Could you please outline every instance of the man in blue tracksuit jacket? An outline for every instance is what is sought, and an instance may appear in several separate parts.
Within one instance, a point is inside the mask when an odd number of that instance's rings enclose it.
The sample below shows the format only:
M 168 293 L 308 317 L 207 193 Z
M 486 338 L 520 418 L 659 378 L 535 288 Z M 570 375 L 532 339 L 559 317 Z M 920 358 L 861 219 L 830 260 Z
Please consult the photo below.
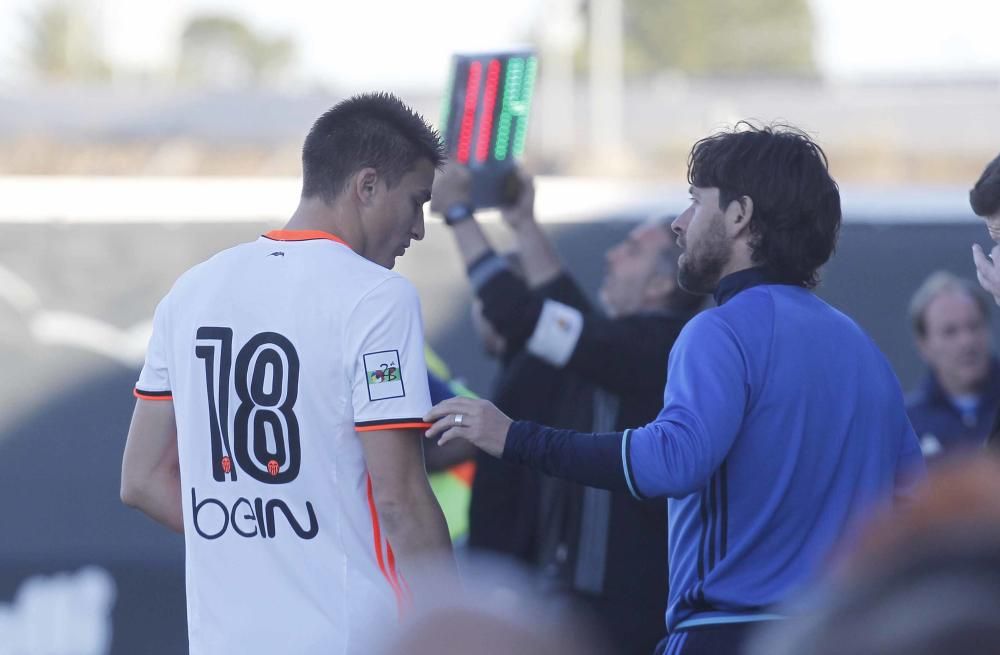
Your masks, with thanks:
M 668 497 L 670 577 L 666 636 L 656 652 L 681 655 L 738 653 L 751 625 L 780 617 L 772 609 L 817 576 L 835 548 L 848 542 L 860 516 L 876 502 L 905 492 L 925 473 L 918 443 L 906 414 L 900 385 L 883 354 L 853 321 L 812 294 L 818 270 L 834 250 L 841 218 L 839 193 L 821 149 L 804 134 L 788 127 L 741 126 L 697 142 L 689 158 L 690 206 L 672 225 L 684 250 L 679 262 L 679 282 L 689 291 L 714 294 L 718 307 L 701 313 L 684 327 L 670 354 L 663 409 L 652 423 L 620 433 L 584 434 L 509 419 L 486 402 L 458 399 L 438 404 L 426 418 L 435 422 L 427 435 L 466 439 L 492 454 L 592 486 L 627 490 L 638 498 Z

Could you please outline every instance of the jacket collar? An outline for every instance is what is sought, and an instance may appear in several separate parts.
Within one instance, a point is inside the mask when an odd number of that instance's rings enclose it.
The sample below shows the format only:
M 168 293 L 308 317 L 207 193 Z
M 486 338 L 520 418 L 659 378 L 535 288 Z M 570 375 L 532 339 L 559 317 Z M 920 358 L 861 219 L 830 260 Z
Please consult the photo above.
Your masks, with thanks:
M 742 291 L 755 286 L 769 284 L 782 284 L 778 276 L 764 266 L 758 266 L 745 269 L 727 275 L 720 280 L 716 289 L 713 294 L 716 304 L 720 306 Z

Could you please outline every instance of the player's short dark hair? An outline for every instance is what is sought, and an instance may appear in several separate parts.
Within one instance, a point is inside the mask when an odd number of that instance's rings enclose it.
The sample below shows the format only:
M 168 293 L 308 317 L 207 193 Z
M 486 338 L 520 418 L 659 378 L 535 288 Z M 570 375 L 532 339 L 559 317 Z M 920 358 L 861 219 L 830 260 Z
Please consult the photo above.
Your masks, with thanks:
M 979 179 L 969 193 L 970 204 L 975 214 L 983 217 L 990 216 L 1000 211 L 1000 156 L 996 156 L 986 167 Z
M 909 306 L 909 314 L 911 325 L 915 334 L 922 339 L 927 334 L 926 313 L 928 307 L 940 294 L 954 292 L 965 293 L 974 300 L 984 319 L 989 322 L 990 316 L 990 305 L 989 301 L 979 286 L 967 279 L 959 277 L 947 271 L 935 271 L 924 281 L 911 298 Z
M 367 93 L 354 96 L 335 105 L 316 120 L 305 140 L 302 152 L 303 174 L 302 197 L 318 196 L 327 202 L 332 202 L 344 189 L 352 175 L 363 168 L 374 168 L 390 188 L 394 185 L 423 158 L 439 168 L 445 160 L 444 149 L 439 134 L 418 114 L 394 95 L 387 93 Z
M 752 259 L 755 264 L 765 266 L 782 282 L 813 288 L 818 282 L 818 270 L 830 257 L 835 249 L 841 222 L 841 206 L 838 186 L 830 175 L 825 153 L 807 134 L 793 127 L 779 124 L 760 127 L 742 120 L 733 128 L 698 141 L 693 147 L 688 160 L 688 181 L 695 187 L 719 188 L 720 208 L 724 210 L 734 200 L 747 196 L 754 202 L 750 226 Z

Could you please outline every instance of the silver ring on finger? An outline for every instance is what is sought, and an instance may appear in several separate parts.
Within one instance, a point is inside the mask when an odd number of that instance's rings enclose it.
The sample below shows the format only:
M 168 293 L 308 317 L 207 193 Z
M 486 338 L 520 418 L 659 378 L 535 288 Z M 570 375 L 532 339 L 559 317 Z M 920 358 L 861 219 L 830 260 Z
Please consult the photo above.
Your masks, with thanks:
M 464 419 L 464 415 L 460 413 L 454 416 L 454 424 L 458 426 L 462 426 L 463 424 Z

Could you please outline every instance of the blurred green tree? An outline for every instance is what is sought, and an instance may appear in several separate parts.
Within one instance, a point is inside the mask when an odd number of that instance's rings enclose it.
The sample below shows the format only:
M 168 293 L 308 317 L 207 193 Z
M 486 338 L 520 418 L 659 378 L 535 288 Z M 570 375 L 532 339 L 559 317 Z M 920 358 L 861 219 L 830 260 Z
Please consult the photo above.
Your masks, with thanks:
M 188 21 L 182 32 L 178 73 L 181 80 L 198 84 L 247 85 L 252 86 L 265 85 L 279 80 L 291 64 L 295 49 L 291 39 L 284 37 L 269 37 L 258 34 L 239 19 L 232 16 L 214 14 L 196 16 Z
M 31 69 L 38 77 L 49 81 L 70 80 L 103 80 L 109 77 L 110 69 L 100 54 L 97 41 L 84 13 L 66 2 L 58 1 L 42 5 L 26 16 L 25 21 L 27 40 L 25 56 Z
M 626 71 L 631 74 L 646 74 L 669 69 L 697 75 L 730 74 L 775 74 L 812 75 L 816 70 L 813 49 L 814 23 L 808 0 L 624 0 L 625 56 Z

